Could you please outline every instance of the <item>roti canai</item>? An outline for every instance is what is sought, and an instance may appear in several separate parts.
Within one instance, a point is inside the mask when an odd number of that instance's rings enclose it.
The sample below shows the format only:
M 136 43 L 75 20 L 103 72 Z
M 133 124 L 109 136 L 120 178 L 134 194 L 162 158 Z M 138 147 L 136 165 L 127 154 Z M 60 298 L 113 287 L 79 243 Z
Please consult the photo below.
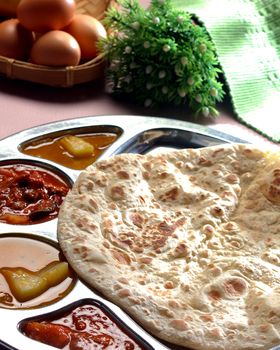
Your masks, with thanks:
M 58 240 L 69 262 L 83 279 L 125 310 L 154 335 L 172 343 L 195 349 L 214 350 L 269 349 L 280 341 L 280 154 L 262 151 L 253 146 L 241 144 L 223 144 L 217 146 L 194 149 L 188 149 L 153 155 L 122 154 L 95 163 L 82 172 L 64 201 L 58 219 Z

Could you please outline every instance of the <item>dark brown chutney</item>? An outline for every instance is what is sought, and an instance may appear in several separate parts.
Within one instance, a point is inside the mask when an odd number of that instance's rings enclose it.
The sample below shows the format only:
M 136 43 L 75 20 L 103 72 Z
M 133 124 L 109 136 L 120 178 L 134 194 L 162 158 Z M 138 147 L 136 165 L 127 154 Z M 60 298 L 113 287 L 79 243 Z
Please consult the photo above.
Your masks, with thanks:
M 57 217 L 59 209 L 69 189 L 69 185 L 58 176 L 51 172 L 41 168 L 24 164 L 10 165 L 0 166 L 0 222 L 4 222 L 10 224 L 17 224 L 21 225 L 32 224 L 46 221 Z

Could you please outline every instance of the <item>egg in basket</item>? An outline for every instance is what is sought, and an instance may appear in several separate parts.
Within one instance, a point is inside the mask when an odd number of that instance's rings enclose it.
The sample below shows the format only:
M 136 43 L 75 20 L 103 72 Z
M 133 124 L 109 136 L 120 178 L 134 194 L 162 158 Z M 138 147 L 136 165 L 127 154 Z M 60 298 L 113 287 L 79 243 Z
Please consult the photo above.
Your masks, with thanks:
M 12 79 L 20 79 L 52 86 L 58 86 L 65 87 L 87 82 L 100 78 L 103 74 L 104 68 L 104 55 L 97 52 L 96 43 L 100 38 L 106 37 L 106 30 L 101 22 L 105 12 L 111 4 L 111 0 L 93 0 L 85 1 L 73 0 L 69 1 L 63 0 L 43 0 L 39 2 L 35 0 L 0 0 L 0 15 L 4 15 L 0 24 L 0 73 Z

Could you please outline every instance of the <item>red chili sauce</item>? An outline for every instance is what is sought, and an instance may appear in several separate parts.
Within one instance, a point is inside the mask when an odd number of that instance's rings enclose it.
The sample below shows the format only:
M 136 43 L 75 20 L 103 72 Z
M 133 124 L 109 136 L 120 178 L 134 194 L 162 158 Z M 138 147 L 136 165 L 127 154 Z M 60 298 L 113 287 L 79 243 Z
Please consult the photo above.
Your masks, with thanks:
M 69 189 L 69 187 L 66 182 L 62 181 L 59 177 L 52 173 L 42 169 L 22 164 L 23 165 L 16 165 L 0 167 L 0 222 L 4 222 L 10 224 L 32 224 L 53 219 L 57 216 L 60 206 Z
M 42 321 L 30 321 L 24 324 L 22 331 L 27 336 L 33 339 L 54 347 L 66 350 L 90 350 L 94 349 L 127 350 L 143 350 L 143 347 L 140 346 L 125 333 L 99 308 L 93 305 L 85 305 L 78 307 L 69 313 L 60 318 L 50 322 Z

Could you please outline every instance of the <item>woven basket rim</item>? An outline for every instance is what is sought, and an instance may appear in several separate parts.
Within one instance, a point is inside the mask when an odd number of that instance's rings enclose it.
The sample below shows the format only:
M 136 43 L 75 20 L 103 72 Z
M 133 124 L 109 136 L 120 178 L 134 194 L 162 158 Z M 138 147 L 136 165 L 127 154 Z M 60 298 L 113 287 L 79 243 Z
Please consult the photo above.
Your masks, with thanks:
M 6 63 L 20 66 L 25 67 L 29 69 L 33 69 L 52 70 L 62 71 L 66 70 L 70 68 L 73 69 L 91 66 L 94 66 L 104 59 L 105 54 L 100 54 L 93 58 L 94 59 L 78 64 L 80 65 L 74 66 L 68 66 L 58 67 L 43 65 L 36 64 L 29 62 L 24 61 L 6 57 L 0 55 L 0 60 L 4 63 Z

